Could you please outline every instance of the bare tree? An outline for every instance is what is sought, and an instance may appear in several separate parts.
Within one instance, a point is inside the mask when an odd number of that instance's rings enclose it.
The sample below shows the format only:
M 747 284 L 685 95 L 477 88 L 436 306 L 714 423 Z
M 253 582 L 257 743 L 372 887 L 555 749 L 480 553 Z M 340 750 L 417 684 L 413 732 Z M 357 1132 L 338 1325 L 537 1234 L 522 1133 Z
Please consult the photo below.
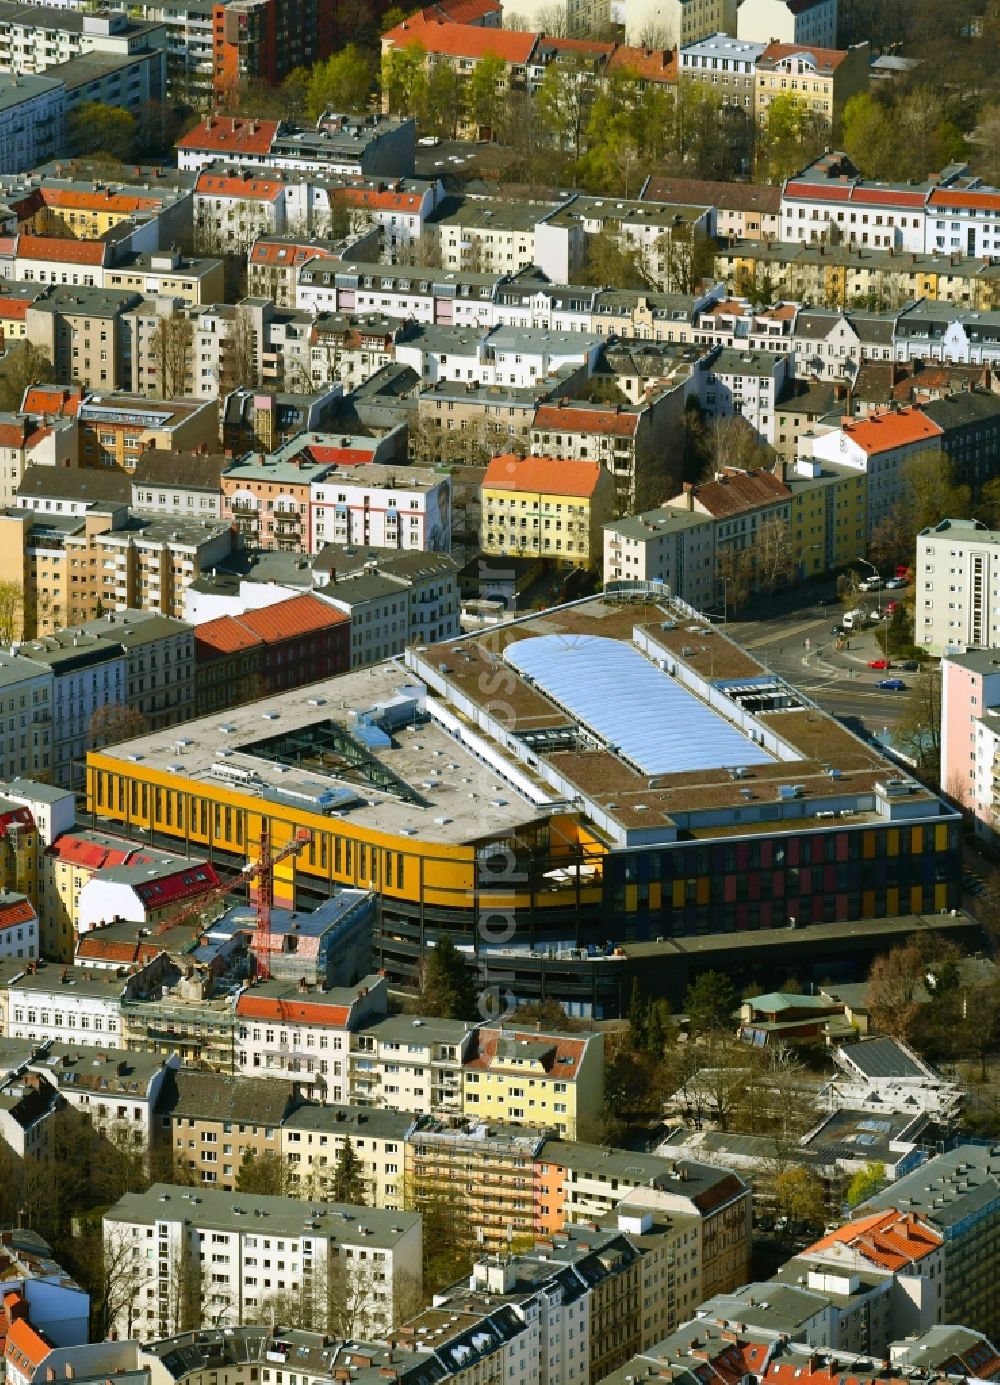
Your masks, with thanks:
M 792 576 L 792 543 L 790 525 L 782 516 L 774 515 L 765 520 L 758 528 L 753 551 L 754 555 L 755 585 L 761 590 L 770 593 L 787 584 Z
M 238 388 L 255 389 L 260 383 L 256 336 L 252 317 L 248 309 L 242 306 L 236 308 L 231 326 L 224 341 L 221 380 L 221 392 L 227 394 Z
M 143 714 L 137 709 L 123 703 L 108 703 L 95 709 L 90 720 L 89 731 L 91 742 L 95 748 L 119 743 L 145 734 L 149 729 L 149 723 Z
M 22 635 L 24 626 L 24 592 L 22 586 L 12 581 L 4 580 L 0 582 L 0 645 L 9 646 Z
M 103 1340 L 113 1330 L 118 1330 L 124 1339 L 132 1339 L 142 1289 L 149 1273 L 148 1268 L 140 1256 L 138 1245 L 129 1234 L 129 1229 L 112 1225 L 103 1236 L 98 1302 L 95 1306 L 97 1334 L 97 1340 Z
M 174 312 L 171 316 L 160 316 L 153 333 L 151 347 L 156 366 L 161 398 L 171 398 L 181 396 L 187 392 L 191 368 L 194 331 L 191 320 Z

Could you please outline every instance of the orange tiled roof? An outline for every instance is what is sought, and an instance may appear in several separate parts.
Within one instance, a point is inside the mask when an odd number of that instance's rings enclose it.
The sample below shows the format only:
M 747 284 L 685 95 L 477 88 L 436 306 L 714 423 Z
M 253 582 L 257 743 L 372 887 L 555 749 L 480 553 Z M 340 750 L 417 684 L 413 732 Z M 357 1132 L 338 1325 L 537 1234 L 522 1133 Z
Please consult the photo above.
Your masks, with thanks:
M 74 416 L 78 413 L 83 397 L 83 389 L 79 386 L 38 385 L 27 388 L 21 407 L 25 413 Z
M 715 480 L 703 483 L 693 488 L 697 508 L 717 518 L 727 517 L 790 499 L 791 491 L 775 474 L 764 469 L 741 471 L 734 468 L 724 468 Z
M 1000 193 L 993 191 L 970 191 L 963 189 L 937 188 L 931 192 L 928 200 L 930 207 L 954 207 L 968 209 L 982 209 L 996 211 L 1000 206 Z
M 104 241 L 88 240 L 74 240 L 67 238 L 47 236 L 38 236 L 22 233 L 18 236 L 17 257 L 59 263 L 100 266 L 104 264 L 108 248 Z
M 536 410 L 533 425 L 535 429 L 547 429 L 628 437 L 635 434 L 638 424 L 639 414 L 634 412 L 618 412 L 614 409 L 578 409 L 570 405 L 541 405 Z
M 939 1249 L 944 1242 L 939 1234 L 923 1224 L 911 1213 L 904 1214 L 890 1209 L 848 1223 L 814 1243 L 806 1253 L 828 1250 L 838 1245 L 848 1246 L 875 1265 L 886 1270 L 899 1270 Z
M 366 188 L 344 187 L 336 190 L 332 195 L 335 201 L 352 205 L 387 210 L 410 212 L 419 212 L 423 199 L 420 194 L 388 190 L 378 191 Z
M 442 18 L 458 24 L 470 25 L 489 16 L 502 14 L 502 5 L 496 0 L 439 0 L 439 3 L 430 6 L 421 11 L 422 15 Z
M 482 481 L 482 490 L 494 489 L 584 497 L 592 496 L 599 482 L 602 469 L 600 463 L 538 456 L 519 457 L 512 453 L 498 455 L 491 459 Z
M 261 240 L 255 243 L 251 253 L 250 262 L 256 264 L 295 266 L 313 258 L 322 258 L 327 259 L 336 258 L 330 250 L 306 242 L 293 244 L 289 243 L 283 244 L 272 241 Z
M 422 46 L 427 52 L 455 57 L 480 58 L 495 56 L 509 63 L 527 64 L 539 36 L 532 32 L 510 31 L 425 17 L 426 11 L 409 17 L 383 35 L 383 41 L 401 49 L 415 44 Z
M 346 623 L 350 619 L 346 614 L 313 595 L 306 593 L 257 610 L 249 611 L 236 618 L 241 626 L 266 643 L 271 643 Z
M 6 1359 L 24 1374 L 31 1376 L 53 1349 L 50 1343 L 37 1332 L 25 1318 L 16 1318 L 7 1331 Z
M 632 72 L 642 80 L 675 83 L 677 79 L 677 63 L 676 52 L 668 49 L 650 49 L 618 44 L 607 65 L 610 72 L 615 70 Z
M 106 186 L 103 191 L 44 187 L 40 189 L 43 203 L 48 207 L 129 213 L 141 210 L 154 209 L 160 206 L 160 199 L 150 196 L 144 197 L 136 193 L 114 192 Z
M 206 118 L 176 141 L 176 148 L 181 149 L 217 151 L 221 153 L 234 152 L 263 155 L 268 153 L 280 123 L 272 120 L 255 120 L 236 117 L 212 116 Z
M 199 174 L 195 187 L 196 193 L 258 201 L 275 201 L 283 189 L 285 181 L 272 170 L 261 170 L 259 176 L 256 171 L 248 171 L 245 176 L 235 173 L 218 173 L 204 170 Z
M 943 429 L 916 408 L 904 408 L 899 410 L 878 414 L 873 414 L 864 420 L 843 422 L 842 431 L 870 456 L 943 434 Z
M 235 617 L 226 615 L 195 626 L 196 659 L 220 657 L 257 647 L 263 643 L 262 639 L 239 624 Z

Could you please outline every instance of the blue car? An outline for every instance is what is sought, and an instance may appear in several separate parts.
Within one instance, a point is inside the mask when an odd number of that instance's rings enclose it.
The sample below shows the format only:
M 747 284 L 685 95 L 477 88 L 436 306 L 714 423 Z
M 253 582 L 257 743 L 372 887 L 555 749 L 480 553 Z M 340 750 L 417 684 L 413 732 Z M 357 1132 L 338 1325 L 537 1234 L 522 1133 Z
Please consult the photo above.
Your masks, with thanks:
M 881 690 L 898 691 L 906 690 L 906 685 L 903 679 L 897 678 L 887 678 L 877 682 L 876 687 Z

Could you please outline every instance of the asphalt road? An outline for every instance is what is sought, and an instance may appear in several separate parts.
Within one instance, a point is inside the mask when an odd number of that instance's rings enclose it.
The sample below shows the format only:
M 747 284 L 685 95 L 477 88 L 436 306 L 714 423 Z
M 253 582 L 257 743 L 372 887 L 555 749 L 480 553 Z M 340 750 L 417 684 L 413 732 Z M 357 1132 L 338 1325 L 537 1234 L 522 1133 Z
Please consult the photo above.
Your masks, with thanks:
M 872 629 L 850 636 L 848 649 L 837 651 L 832 628 L 842 615 L 842 607 L 830 595 L 824 604 L 819 604 L 818 593 L 802 587 L 797 606 L 791 593 L 786 594 L 779 611 L 761 618 L 755 615 L 727 622 L 729 634 L 836 717 L 859 720 L 871 734 L 890 730 L 902 718 L 912 695 L 912 686 L 903 692 L 880 691 L 875 683 L 891 674 L 868 668 L 869 660 L 882 657 Z M 915 675 L 902 672 L 898 674 L 911 686 Z

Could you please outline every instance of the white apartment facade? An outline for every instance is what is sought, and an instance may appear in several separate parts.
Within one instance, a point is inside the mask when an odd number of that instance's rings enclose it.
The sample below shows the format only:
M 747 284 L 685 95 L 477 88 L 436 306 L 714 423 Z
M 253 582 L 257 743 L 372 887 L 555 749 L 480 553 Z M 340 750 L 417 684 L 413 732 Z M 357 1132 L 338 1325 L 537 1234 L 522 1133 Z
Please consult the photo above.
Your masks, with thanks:
M 317 553 L 328 543 L 449 552 L 451 545 L 451 478 L 421 467 L 394 467 L 372 462 L 360 466 L 339 468 L 312 482 L 309 511 L 310 527 L 309 552 Z
M 422 1221 L 416 1213 L 325 1203 L 318 1207 L 292 1198 L 241 1195 L 208 1188 L 188 1189 L 168 1184 L 154 1184 L 145 1194 L 127 1194 L 103 1216 L 104 1246 L 130 1256 L 136 1286 L 130 1301 L 123 1305 L 113 1326 L 119 1335 L 147 1340 L 179 1331 L 193 1305 L 201 1304 L 202 1326 L 231 1326 L 268 1319 L 271 1304 L 287 1304 L 293 1296 L 298 1300 L 312 1289 L 319 1303 L 330 1297 L 350 1300 L 356 1310 L 346 1335 L 362 1339 L 387 1333 L 397 1317 L 397 1305 L 413 1301 L 421 1292 Z
M 40 954 L 39 943 L 39 921 L 34 908 L 25 895 L 12 893 L 0 893 L 0 960 L 37 960 Z
M 62 80 L 39 75 L 11 75 L 9 66 L 0 78 L 0 175 L 25 172 L 59 155 L 63 150 L 66 109 L 66 86 Z M 0 37 L 0 49 L 7 40 Z M 13 70 L 20 74 L 22 69 L 18 66 Z
M 975 520 L 943 520 L 932 528 L 922 530 L 917 538 L 914 615 L 914 642 L 937 656 L 972 648 L 1000 648 L 1000 533 Z
M 45 776 L 51 773 L 54 762 L 53 751 L 54 680 L 51 669 L 28 658 L 0 651 L 0 720 L 4 733 L 0 737 L 0 777 L 7 780 L 22 776 Z
M 794 359 L 788 355 L 771 352 L 741 351 L 724 347 L 710 359 L 707 371 L 699 373 L 700 401 L 707 415 L 714 420 L 742 416 L 762 439 L 773 443 L 776 429 L 776 410 L 778 396 L 793 373 Z
M 901 495 L 906 462 L 925 454 L 939 452 L 943 430 L 918 409 L 905 408 L 886 414 L 874 414 L 864 419 L 844 421 L 840 430 L 821 434 L 813 439 L 812 452 L 815 459 L 838 463 L 866 473 L 868 488 L 868 537 L 889 514 Z
M 739 39 L 800 44 L 833 49 L 837 42 L 837 0 L 742 0 L 737 13 L 736 33 Z
M 603 527 L 603 575 L 605 584 L 631 581 L 662 582 L 669 592 L 699 609 L 711 608 L 716 599 L 716 522 L 711 516 L 664 507 L 612 521 Z

